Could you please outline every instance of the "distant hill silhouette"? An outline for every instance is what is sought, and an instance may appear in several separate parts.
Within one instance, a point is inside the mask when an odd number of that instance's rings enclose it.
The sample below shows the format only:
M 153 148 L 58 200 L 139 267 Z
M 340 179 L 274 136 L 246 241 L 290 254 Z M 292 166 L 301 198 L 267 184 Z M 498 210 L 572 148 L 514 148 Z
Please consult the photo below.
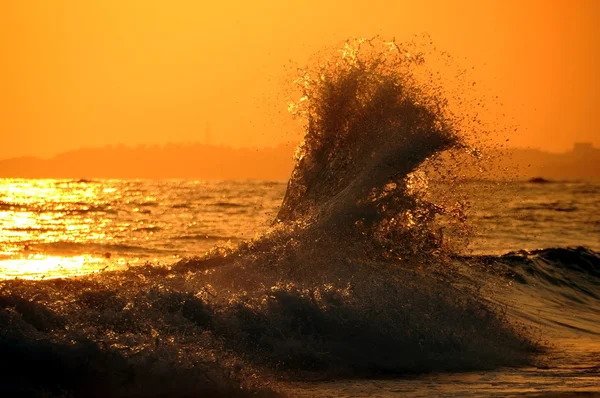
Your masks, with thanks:
M 600 148 L 594 148 L 591 143 L 576 143 L 571 151 L 562 153 L 550 153 L 534 149 L 510 149 L 506 155 L 498 157 L 498 167 L 509 170 L 516 170 L 517 177 L 524 178 L 528 178 L 541 177 L 546 179 L 559 180 L 571 180 L 575 179 L 592 180 L 600 180 Z
M 193 179 L 245 179 L 288 180 L 293 166 L 292 156 L 296 147 L 292 145 L 282 145 L 270 148 L 236 148 L 199 144 L 169 144 L 164 146 L 145 146 L 129 147 L 121 145 L 98 148 L 88 148 L 67 152 L 48 159 L 29 157 L 14 158 L 0 161 L 0 177 L 45 178 L 137 178 L 160 179 L 172 178 Z M 587 143 L 576 143 L 572 151 L 564 153 L 549 153 L 534 149 L 511 149 L 501 154 L 491 154 L 492 169 L 507 170 L 504 174 L 495 173 L 493 178 L 516 177 L 523 179 L 538 177 L 549 179 L 600 179 L 600 150 Z
M 247 179 L 288 180 L 293 166 L 292 158 L 294 147 L 283 145 L 272 148 L 253 149 L 249 148 L 238 149 L 229 147 L 198 144 L 168 144 L 164 146 L 147 146 L 129 147 L 121 145 L 98 148 L 88 148 L 67 152 L 48 159 L 41 159 L 33 157 L 21 157 L 0 161 L 0 177 L 49 178 L 142 178 L 164 179 L 171 178 L 194 179 Z

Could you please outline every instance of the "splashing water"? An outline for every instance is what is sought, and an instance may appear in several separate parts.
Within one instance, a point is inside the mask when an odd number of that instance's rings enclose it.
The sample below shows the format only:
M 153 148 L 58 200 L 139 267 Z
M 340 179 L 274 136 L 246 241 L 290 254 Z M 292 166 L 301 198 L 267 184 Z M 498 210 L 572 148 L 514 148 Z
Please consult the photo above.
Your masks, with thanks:
M 203 259 L 180 262 L 181 268 L 207 272 L 210 285 L 228 298 L 220 314 L 235 319 L 236 328 L 229 328 L 225 334 L 235 349 L 261 363 L 274 364 L 286 370 L 331 370 L 344 374 L 393 373 L 485 367 L 522 363 L 535 344 L 515 331 L 509 323 L 485 304 L 473 287 L 454 274 L 455 268 L 445 255 L 448 251 L 440 235 L 442 217 L 464 223 L 460 206 L 445 206 L 443 198 L 434 201 L 427 189 L 428 168 L 438 172 L 442 162 L 436 158 L 445 151 L 467 148 L 460 135 L 460 120 L 453 119 L 439 88 L 418 82 L 415 68 L 424 67 L 424 57 L 393 42 L 360 39 L 347 42 L 342 50 L 301 73 L 296 82 L 302 90 L 300 101 L 290 104 L 290 110 L 304 121 L 305 138 L 296 155 L 296 163 L 281 208 L 270 231 L 231 250 L 216 250 Z
M 459 209 L 432 203 L 426 191 L 426 174 L 418 168 L 426 162 L 430 165 L 442 151 L 466 147 L 459 135 L 459 121 L 453 117 L 439 88 L 432 81 L 420 83 L 415 70 L 424 67 L 424 56 L 409 45 L 401 45 L 376 38 L 352 40 L 330 58 L 326 58 L 315 67 L 301 71 L 296 83 L 302 91 L 301 100 L 290 104 L 290 111 L 305 122 L 305 137 L 296 154 L 296 166 L 291 176 L 283 203 L 277 217 L 277 222 L 304 221 L 322 234 L 360 237 L 363 242 L 375 243 L 378 252 L 400 257 L 420 255 L 425 256 L 439 251 L 442 242 L 440 230 L 434 228 L 434 222 L 439 216 L 452 214 L 463 221 Z
M 45 338 L 51 354 L 69 342 L 83 340 L 109 348 L 93 348 L 119 364 L 120 373 L 106 376 L 105 395 L 135 391 L 133 377 L 154 379 L 157 373 L 165 382 L 155 394 L 166 394 L 175 374 L 207 384 L 206 392 L 229 395 L 240 385 L 214 385 L 211 373 L 218 369 L 223 378 L 256 378 L 255 368 L 287 372 L 288 377 L 301 377 L 304 372 L 321 372 L 326 376 L 354 376 L 452 370 L 483 369 L 527 363 L 536 346 L 482 298 L 472 280 L 461 277 L 447 260 L 439 217 L 463 222 L 460 205 L 447 207 L 427 192 L 427 168 L 441 171 L 437 158 L 445 151 L 466 149 L 458 119 L 454 119 L 438 86 L 418 79 L 418 68 L 424 67 L 424 57 L 414 47 L 376 39 L 348 41 L 341 50 L 301 73 L 297 82 L 302 92 L 300 100 L 289 107 L 305 124 L 305 138 L 296 155 L 296 165 L 275 224 L 261 236 L 232 248 L 216 248 L 204 257 L 185 260 L 169 268 L 157 269 L 150 266 L 83 279 L 26 283 L 11 281 L 0 286 L 0 306 L 10 309 L 0 320 L 7 331 L 0 343 L 9 348 L 16 341 L 33 353 Z M 79 347 L 58 360 L 77 366 Z M 34 330 L 26 325 L 29 318 L 42 325 Z M 57 390 L 71 388 L 66 380 Z M 0 374 L 8 379 L 15 371 Z M 249 370 L 239 371 L 241 361 Z M 22 356 L 13 352 L 14 362 Z

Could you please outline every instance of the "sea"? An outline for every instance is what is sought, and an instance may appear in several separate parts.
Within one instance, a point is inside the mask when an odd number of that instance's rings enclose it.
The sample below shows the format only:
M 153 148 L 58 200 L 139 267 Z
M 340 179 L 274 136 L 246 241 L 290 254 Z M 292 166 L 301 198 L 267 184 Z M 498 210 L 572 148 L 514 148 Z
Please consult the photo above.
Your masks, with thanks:
M 299 100 L 288 105 L 291 112 L 303 122 L 304 138 L 294 155 L 295 165 L 288 181 L 233 181 L 54 179 L 0 179 L 0 397 L 23 397 L 600 397 L 600 182 L 520 180 L 505 169 L 506 179 L 494 180 L 485 144 L 488 131 L 477 118 L 478 103 L 440 87 L 444 80 L 426 70 L 425 55 L 414 42 L 404 44 L 375 38 L 349 40 L 341 49 L 318 54 L 323 57 L 298 75 Z
M 122 270 L 145 263 L 170 265 L 186 258 L 203 256 L 214 247 L 235 245 L 261 234 L 274 223 L 288 182 L 275 181 L 110 180 L 0 179 L 0 278 L 38 279 L 84 275 L 105 270 Z M 512 252 L 550 248 L 583 247 L 600 252 L 600 183 L 580 181 L 541 183 L 522 181 L 469 181 L 454 188 L 469 200 L 468 218 L 471 229 L 469 244 L 461 248 L 461 254 L 500 255 Z
M 470 199 L 467 215 L 471 228 L 469 241 L 458 254 L 468 263 L 476 259 L 507 264 L 514 274 L 488 283 L 487 299 L 508 311 L 513 322 L 526 323 L 549 348 L 538 354 L 538 364 L 495 369 L 441 372 L 394 377 L 384 373 L 376 378 L 337 378 L 328 376 L 323 380 L 271 381 L 279 393 L 298 397 L 489 396 L 560 396 L 571 393 L 600 393 L 600 183 L 580 181 L 537 183 L 522 181 L 467 181 L 458 189 Z M 113 272 L 126 271 L 145 279 L 146 267 L 172 269 L 183 263 L 219 252 L 229 252 L 242 242 L 251 241 L 273 226 L 286 190 L 286 183 L 277 181 L 104 180 L 4 179 L 0 181 L 0 279 L 16 282 L 88 278 L 110 284 L 106 279 Z M 0 283 L 4 308 L 19 307 L 5 297 L 13 297 L 9 285 Z M 91 290 L 86 286 L 69 293 L 81 296 Z M 120 286 L 105 287 L 99 290 L 117 293 Z M 87 300 L 112 300 L 111 295 Z M 121 311 L 129 304 L 124 301 L 118 306 Z M 162 276 L 153 283 L 161 285 Z
M 202 256 L 214 246 L 234 245 L 266 229 L 273 220 L 280 205 L 285 189 L 285 183 L 262 181 L 104 180 L 83 181 L 3 179 L 1 183 L 0 203 L 1 221 L 0 275 L 4 278 L 36 278 L 81 275 L 102 270 L 116 270 L 146 263 L 169 265 L 187 257 Z

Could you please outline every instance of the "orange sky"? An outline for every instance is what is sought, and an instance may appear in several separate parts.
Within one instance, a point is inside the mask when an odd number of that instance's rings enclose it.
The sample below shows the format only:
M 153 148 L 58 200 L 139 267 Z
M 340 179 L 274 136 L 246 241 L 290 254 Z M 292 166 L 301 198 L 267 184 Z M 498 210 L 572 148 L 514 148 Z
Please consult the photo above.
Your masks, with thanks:
M 487 95 L 498 95 L 507 116 L 504 122 L 520 126 L 519 134 L 510 138 L 512 145 L 537 147 L 553 151 L 568 150 L 574 141 L 590 141 L 600 147 L 598 119 L 600 112 L 600 1 L 360 1 L 256 1 L 106 0 L 98 1 L 29 0 L 0 2 L 0 132 L 2 136 L 0 158 L 27 155 L 46 156 L 86 146 L 154 144 L 205 140 L 205 125 L 210 121 L 212 142 L 242 146 L 262 146 L 298 140 L 298 131 L 286 113 L 285 70 L 290 61 L 301 66 L 318 50 L 336 45 L 350 36 L 371 36 L 377 34 L 402 40 L 426 31 L 440 48 L 448 51 L 466 68 L 476 67 L 473 74 Z

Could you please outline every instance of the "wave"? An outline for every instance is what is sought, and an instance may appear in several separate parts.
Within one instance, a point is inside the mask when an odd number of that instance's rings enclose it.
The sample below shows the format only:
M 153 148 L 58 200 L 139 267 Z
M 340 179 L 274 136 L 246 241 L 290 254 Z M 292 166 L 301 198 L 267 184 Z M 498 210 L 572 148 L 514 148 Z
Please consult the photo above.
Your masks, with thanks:
M 12 210 L 16 208 L 20 208 L 23 206 L 20 204 L 12 202 L 0 201 L 0 210 Z
M 506 266 L 507 275 L 518 284 L 537 289 L 537 293 L 546 297 L 551 296 L 555 298 L 562 295 L 562 298 L 582 304 L 600 300 L 600 253 L 584 247 L 567 247 L 563 248 L 551 248 L 528 251 L 524 250 L 508 253 L 501 256 L 480 256 L 472 258 L 481 263 L 499 263 Z M 540 294 L 539 290 L 544 288 L 545 292 Z
M 162 250 L 135 245 L 119 244 L 112 244 L 87 242 L 56 241 L 58 242 L 40 243 L 32 244 L 30 247 L 31 250 L 41 252 L 57 254 L 57 253 L 71 255 L 69 254 L 110 253 L 123 253 L 147 254 L 149 255 L 158 252 L 170 252 L 167 250 Z
M 31 205 L 26 203 L 12 202 L 4 202 L 0 201 L 0 210 L 11 210 L 20 209 L 21 211 L 25 210 L 37 213 L 64 213 L 70 215 L 97 213 L 109 213 L 113 214 L 117 212 L 109 204 L 103 205 L 89 205 L 89 203 L 77 202 L 53 203 L 46 207 L 42 207 L 38 204 Z
M 51 231 L 55 231 L 57 230 L 56 228 L 34 227 L 15 227 L 11 228 L 6 228 L 4 229 L 8 231 L 25 232 L 29 232 L 42 233 Z
M 141 202 L 132 202 L 131 204 L 136 206 L 147 207 L 156 207 L 160 204 L 155 201 L 143 201 Z
M 163 229 L 162 227 L 154 226 L 152 227 L 141 227 L 135 228 L 131 231 L 138 232 L 158 232 L 162 230 Z
M 301 100 L 290 107 L 305 121 L 306 130 L 281 208 L 271 229 L 257 239 L 241 243 L 236 249 L 216 248 L 204 258 L 179 262 L 177 269 L 210 272 L 210 284 L 225 291 L 226 303 L 211 300 L 204 306 L 206 317 L 214 320 L 211 311 L 232 324 L 220 331 L 234 350 L 263 365 L 273 365 L 293 371 L 327 370 L 340 374 L 399 373 L 441 370 L 460 370 L 523 363 L 535 344 L 508 323 L 472 289 L 459 282 L 458 269 L 447 262 L 448 249 L 438 219 L 446 217 L 460 224 L 464 219 L 460 207 L 448 207 L 442 202 L 436 202 L 427 194 L 423 167 L 429 165 L 445 151 L 466 149 L 457 123 L 446 109 L 444 99 L 432 94 L 440 91 L 415 84 L 411 70 L 422 62 L 418 56 L 406 57 L 407 49 L 395 44 L 361 40 L 347 44 L 340 58 L 331 58 L 300 74 Z
M 465 222 L 461 203 L 453 206 L 434 200 L 427 190 L 427 167 L 440 167 L 435 161 L 446 151 L 466 149 L 459 127 L 438 87 L 415 78 L 415 71 L 424 66 L 424 57 L 411 45 L 363 39 L 353 41 L 300 74 L 301 99 L 290 108 L 305 121 L 306 134 L 296 156 L 296 163 L 280 210 L 271 228 L 260 236 L 233 247 L 217 247 L 201 258 L 187 259 L 167 268 L 147 266 L 82 278 L 33 282 L 7 281 L 0 283 L 0 303 L 8 310 L 0 315 L 3 331 L 0 347 L 47 359 L 48 368 L 71 365 L 100 375 L 103 395 L 134 395 L 141 379 L 158 388 L 138 394 L 159 396 L 185 375 L 214 394 L 244 394 L 244 386 L 254 388 L 274 373 L 286 378 L 353 377 L 439 371 L 458 371 L 530 364 L 541 346 L 529 330 L 512 320 L 479 293 L 479 281 L 499 277 L 482 271 L 474 278 L 467 278 L 464 271 L 475 272 L 462 262 L 451 261 L 451 247 L 443 231 Z M 93 386 L 83 375 L 75 386 L 69 379 L 45 380 L 41 371 L 16 378 L 16 368 L 0 374 L 8 384 L 32 389 L 67 391 L 84 396 L 80 386 Z M 95 360 L 84 363 L 75 359 L 90 352 Z M 21 364 L 13 352 L 7 357 Z
M 492 300 L 512 309 L 513 317 L 552 329 L 556 329 L 560 335 L 565 335 L 579 338 L 586 334 L 597 338 L 600 334 L 600 315 L 597 310 L 600 303 L 600 253 L 584 247 L 565 247 L 513 252 L 500 256 L 484 256 L 465 260 L 493 266 L 512 283 L 514 282 L 511 289 L 495 296 Z M 510 300 L 506 296 L 513 296 Z
M 579 210 L 573 203 L 567 203 L 556 201 L 553 202 L 525 204 L 514 208 L 515 211 L 523 211 L 527 212 L 538 211 L 544 211 L 567 212 L 575 212 Z
M 91 336 L 71 335 L 75 340 L 63 341 L 49 337 L 54 330 L 63 330 L 70 334 L 68 326 L 74 319 L 68 319 L 40 304 L 4 292 L 0 298 L 0 351 L 3 359 L 0 364 L 0 391 L 3 396 L 37 396 L 60 397 L 66 395 L 76 397 L 103 397 L 110 396 L 133 397 L 190 396 L 257 397 L 273 397 L 277 395 L 257 387 L 250 390 L 239 382 L 228 370 L 222 369 L 218 363 L 200 362 L 188 364 L 166 360 L 163 356 L 177 354 L 171 351 L 167 354 L 168 348 L 157 349 L 159 340 L 150 341 L 147 347 L 138 347 L 135 353 L 127 353 L 117 347 L 98 340 L 94 341 Z M 94 293 L 83 291 L 78 302 L 87 310 L 98 314 L 96 304 L 106 297 L 106 292 L 100 290 Z M 100 322 L 106 322 L 107 313 L 103 313 Z
M 237 241 L 241 239 L 239 237 L 231 236 L 214 235 L 208 234 L 193 234 L 189 235 L 185 235 L 170 238 L 176 240 L 181 240 L 202 241 L 208 240 L 215 241 Z
M 565 277 L 560 279 L 567 279 L 574 276 L 584 277 L 587 281 L 600 284 L 600 253 L 584 247 L 577 247 L 575 248 L 553 248 L 528 251 L 511 252 L 502 256 L 502 259 L 506 261 L 510 264 L 515 264 L 532 276 L 556 284 L 555 278 L 548 276 L 546 270 L 551 270 L 553 273 L 559 270 L 564 271 Z
M 86 207 L 79 209 L 68 209 L 64 210 L 58 209 L 53 211 L 58 212 L 65 212 L 68 214 L 82 214 L 84 215 L 90 213 L 101 213 L 116 214 L 116 210 L 115 210 L 109 205 L 99 205 L 97 206 L 92 206 Z M 40 212 L 44 212 L 48 210 L 44 210 Z
M 246 205 L 237 203 L 227 202 L 215 202 L 210 205 L 214 207 L 231 208 L 240 208 L 249 207 Z
M 292 173 L 282 205 L 277 216 L 277 222 L 292 222 L 310 218 L 315 229 L 345 235 L 352 232 L 374 238 L 388 249 L 405 249 L 410 253 L 434 251 L 439 241 L 432 233 L 431 223 L 446 210 L 429 202 L 415 187 L 419 182 L 412 173 L 426 161 L 446 150 L 459 147 L 461 143 L 455 123 L 444 107 L 444 98 L 426 94 L 423 86 L 415 87 L 410 68 L 421 61 L 419 57 L 404 57 L 409 51 L 394 44 L 386 51 L 381 50 L 369 51 L 372 46 L 382 44 L 362 40 L 354 43 L 355 51 L 348 47 L 343 58 L 335 63 L 320 64 L 316 71 L 306 71 L 298 81 L 302 88 L 302 98 L 293 109 L 306 121 L 306 136 L 296 155 L 296 165 Z
M 541 297 L 551 297 L 555 302 L 562 303 L 565 308 L 573 307 L 573 303 L 589 308 L 593 308 L 600 304 L 600 255 L 595 251 L 582 247 L 576 248 L 556 248 L 510 253 L 502 256 L 501 261 L 509 265 L 516 282 L 533 287 Z

